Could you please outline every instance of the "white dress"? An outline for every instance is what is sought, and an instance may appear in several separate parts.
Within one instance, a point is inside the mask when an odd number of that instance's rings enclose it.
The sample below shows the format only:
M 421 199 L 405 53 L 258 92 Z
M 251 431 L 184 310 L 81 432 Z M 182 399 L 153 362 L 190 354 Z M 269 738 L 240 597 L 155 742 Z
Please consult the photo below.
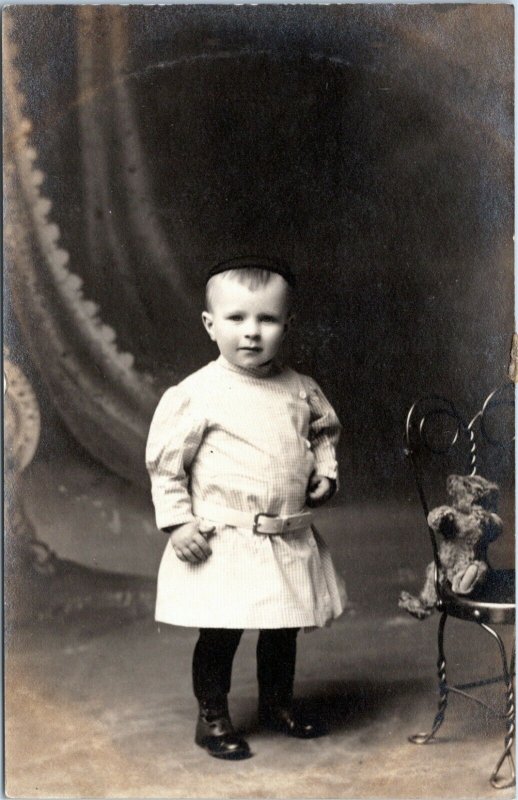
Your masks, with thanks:
M 263 376 L 232 365 L 221 356 L 164 393 L 154 415 L 145 452 L 159 529 L 194 520 L 192 501 L 197 499 L 217 506 L 249 513 L 296 514 L 304 508 L 309 476 L 314 472 L 337 480 L 336 446 L 341 427 L 334 411 L 314 380 L 287 368 L 276 367 Z M 159 571 L 155 620 L 190 627 L 247 628 L 321 627 L 342 613 L 345 601 L 345 588 L 334 568 L 329 551 L 318 533 L 310 528 L 280 535 L 256 534 L 250 529 L 215 523 L 215 533 L 210 539 L 212 554 L 205 562 L 194 564 L 178 560 L 170 543 L 166 544 Z

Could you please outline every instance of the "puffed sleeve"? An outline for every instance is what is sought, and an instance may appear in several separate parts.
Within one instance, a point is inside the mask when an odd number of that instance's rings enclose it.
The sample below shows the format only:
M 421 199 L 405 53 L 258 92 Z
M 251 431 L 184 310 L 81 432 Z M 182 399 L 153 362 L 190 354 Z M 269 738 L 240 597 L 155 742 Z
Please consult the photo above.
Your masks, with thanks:
M 162 528 L 183 524 L 194 520 L 188 487 L 189 479 L 189 469 L 201 443 L 206 425 L 206 421 L 196 408 L 188 393 L 179 385 L 167 390 L 158 404 L 151 423 L 146 448 L 146 464 L 150 477 L 157 527 Z
M 338 464 L 336 458 L 336 448 L 341 434 L 341 425 L 333 408 L 318 385 L 312 378 L 304 377 L 310 408 L 310 419 L 309 438 L 315 458 L 315 473 L 329 478 L 338 482 Z

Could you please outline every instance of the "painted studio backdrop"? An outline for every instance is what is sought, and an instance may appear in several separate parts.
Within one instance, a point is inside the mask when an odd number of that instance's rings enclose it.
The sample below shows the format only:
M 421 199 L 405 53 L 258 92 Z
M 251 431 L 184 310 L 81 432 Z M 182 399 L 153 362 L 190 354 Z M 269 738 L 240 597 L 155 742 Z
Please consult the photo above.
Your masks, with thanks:
M 186 797 L 494 798 L 495 763 L 509 768 L 514 732 L 512 679 L 496 687 L 487 679 L 499 670 L 497 646 L 478 625 L 447 622 L 447 669 L 435 637 L 445 619 L 415 620 L 397 604 L 421 590 L 432 549 L 403 438 L 407 410 L 420 395 L 439 394 L 453 401 L 465 420 L 472 419 L 493 387 L 508 385 L 513 330 L 513 6 L 503 4 L 8 6 L 3 12 L 5 235 L 4 317 L 6 384 L 5 668 L 6 794 L 12 797 Z M 249 738 L 254 758 L 226 766 L 195 745 L 191 658 L 197 629 L 154 623 L 157 570 L 167 539 L 156 527 L 143 454 L 150 420 L 163 391 L 218 355 L 201 324 L 206 271 L 220 260 L 248 254 L 276 256 L 289 262 L 297 278 L 296 319 L 284 346 L 284 361 L 318 381 L 342 421 L 339 493 L 315 512 L 315 521 L 347 586 L 348 604 L 336 625 L 299 636 L 294 698 L 329 722 L 330 735 L 307 743 L 262 731 L 257 722 L 256 631 L 246 631 L 237 654 L 230 698 L 232 717 Z M 499 484 L 503 534 L 490 547 L 491 566 L 505 571 L 514 565 L 512 452 L 490 459 L 481 445 L 479 472 Z M 494 719 L 484 706 L 452 701 L 436 744 L 418 748 L 407 740 L 444 716 L 447 680 L 466 687 L 483 677 L 480 695 L 499 709 Z M 467 468 L 456 460 L 436 478 L 433 506 L 447 503 L 445 475 Z
M 292 264 L 298 280 L 297 320 L 284 350 L 287 362 L 318 379 L 345 425 L 340 453 L 342 488 L 334 503 L 391 501 L 411 494 L 411 480 L 401 449 L 405 410 L 419 393 L 440 391 L 470 411 L 506 376 L 513 328 L 512 140 L 513 8 L 505 5 L 273 6 L 198 6 L 173 7 L 12 7 L 4 11 L 4 57 L 6 188 L 6 332 L 13 417 L 8 455 L 19 472 L 24 514 L 38 537 L 60 556 L 111 570 L 153 574 L 164 540 L 155 530 L 143 455 L 150 417 L 164 389 L 217 355 L 200 323 L 205 271 L 217 260 L 254 252 L 283 257 Z

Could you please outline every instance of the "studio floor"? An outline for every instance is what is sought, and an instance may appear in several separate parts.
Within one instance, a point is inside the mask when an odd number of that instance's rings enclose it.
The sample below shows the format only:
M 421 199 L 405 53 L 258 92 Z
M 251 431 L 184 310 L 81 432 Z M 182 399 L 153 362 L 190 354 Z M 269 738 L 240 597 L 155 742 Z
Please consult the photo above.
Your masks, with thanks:
M 25 576 L 8 616 L 6 668 L 6 792 L 9 797 L 348 798 L 514 798 L 515 789 L 494 790 L 487 780 L 503 748 L 504 725 L 481 707 L 453 696 L 437 742 L 421 747 L 408 743 L 409 734 L 429 729 L 437 701 L 435 676 L 437 616 L 420 623 L 397 609 L 400 588 L 418 589 L 429 553 L 418 510 L 413 501 L 392 506 L 336 506 L 319 513 L 319 525 L 346 579 L 351 606 L 331 628 L 300 635 L 296 687 L 299 703 L 326 716 L 330 726 L 329 736 L 304 742 L 259 730 L 256 722 L 255 631 L 246 632 L 236 658 L 230 706 L 234 722 L 247 735 L 254 758 L 236 763 L 214 760 L 193 744 L 196 707 L 191 691 L 190 662 L 196 631 L 155 624 L 152 613 L 154 585 L 151 576 L 103 575 L 65 560 L 53 577 Z M 446 643 L 451 681 L 462 682 L 498 671 L 498 653 L 489 635 L 472 624 L 448 621 Z M 510 536 L 494 545 L 493 559 L 498 567 L 513 564 L 513 542 Z M 485 687 L 477 696 L 503 705 L 503 694 L 497 687 Z M 509 643 L 513 631 L 504 630 Z

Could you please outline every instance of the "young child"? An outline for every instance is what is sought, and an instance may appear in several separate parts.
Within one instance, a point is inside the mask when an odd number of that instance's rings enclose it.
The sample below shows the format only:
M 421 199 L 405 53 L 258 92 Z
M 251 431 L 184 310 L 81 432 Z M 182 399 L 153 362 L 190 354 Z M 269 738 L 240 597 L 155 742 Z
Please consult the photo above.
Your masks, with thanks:
M 314 380 L 279 364 L 276 357 L 291 321 L 292 272 L 284 263 L 264 258 L 237 258 L 218 265 L 209 272 L 203 324 L 221 356 L 165 392 L 157 408 L 150 429 L 146 454 L 158 527 L 171 534 L 159 568 L 156 610 L 156 621 L 201 629 L 192 660 L 193 688 L 200 708 L 194 741 L 216 758 L 239 759 L 251 756 L 248 743 L 235 732 L 229 717 L 227 698 L 230 689 L 232 663 L 243 629 L 259 629 L 257 660 L 260 724 L 301 739 L 322 735 L 323 727 L 297 716 L 292 704 L 297 632 L 300 627 L 323 626 L 344 611 L 344 590 L 325 544 L 311 525 L 311 507 L 325 502 L 335 492 L 337 476 L 335 449 L 341 427 L 336 415 Z

